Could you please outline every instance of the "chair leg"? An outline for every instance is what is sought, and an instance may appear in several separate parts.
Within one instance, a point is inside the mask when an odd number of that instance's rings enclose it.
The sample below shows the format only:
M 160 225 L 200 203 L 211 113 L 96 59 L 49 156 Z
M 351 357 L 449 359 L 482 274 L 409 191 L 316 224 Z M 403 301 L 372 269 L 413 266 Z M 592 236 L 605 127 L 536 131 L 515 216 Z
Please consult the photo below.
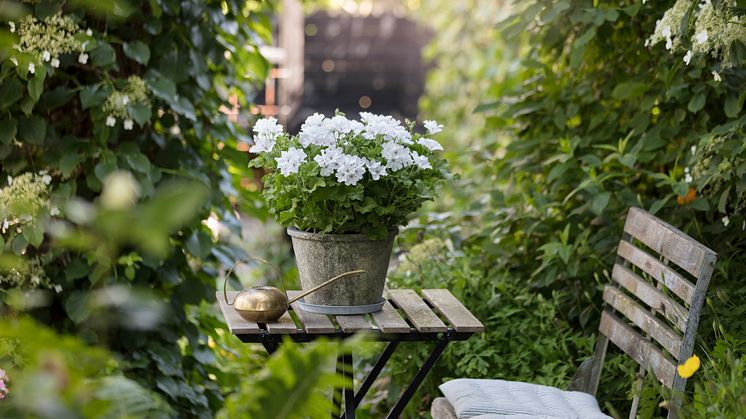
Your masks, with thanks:
M 447 399 L 443 397 L 439 397 L 434 399 L 431 406 L 431 415 L 433 419 L 458 419 L 455 411 L 453 407 Z

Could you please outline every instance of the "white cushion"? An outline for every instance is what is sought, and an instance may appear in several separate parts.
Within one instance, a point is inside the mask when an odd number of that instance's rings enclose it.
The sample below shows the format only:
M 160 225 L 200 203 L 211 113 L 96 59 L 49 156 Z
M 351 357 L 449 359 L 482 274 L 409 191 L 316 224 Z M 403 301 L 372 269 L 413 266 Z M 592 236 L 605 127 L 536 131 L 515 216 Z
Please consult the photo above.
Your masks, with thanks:
M 542 385 L 500 380 L 476 379 L 457 379 L 446 382 L 440 386 L 441 391 L 452 405 L 459 419 L 469 418 L 492 419 L 558 418 L 569 419 L 613 419 L 601 412 L 595 397 L 585 392 L 565 391 L 552 387 Z

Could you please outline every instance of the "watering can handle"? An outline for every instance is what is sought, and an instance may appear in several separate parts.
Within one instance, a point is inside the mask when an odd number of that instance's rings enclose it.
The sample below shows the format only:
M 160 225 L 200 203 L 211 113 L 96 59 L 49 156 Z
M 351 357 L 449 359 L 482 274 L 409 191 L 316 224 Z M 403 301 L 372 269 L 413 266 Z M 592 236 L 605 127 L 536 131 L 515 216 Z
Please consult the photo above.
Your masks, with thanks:
M 321 284 L 320 284 L 309 290 L 304 292 L 301 294 L 290 300 L 289 300 L 288 304 L 295 302 L 308 295 L 342 278 L 350 275 L 364 273 L 366 270 L 355 270 L 353 271 L 345 272 L 330 279 Z
M 268 265 L 273 268 L 276 272 L 279 279 L 282 284 L 283 290 L 287 296 L 287 291 L 283 280 L 281 271 L 275 265 L 268 261 L 264 259 L 255 257 L 248 257 L 239 260 L 231 267 L 227 273 L 224 278 L 224 285 L 223 289 L 224 293 L 224 299 L 226 303 L 232 307 L 235 302 L 235 297 L 233 302 L 229 303 L 227 297 L 227 281 L 231 274 L 238 265 L 245 262 L 252 261 L 256 261 L 261 262 Z

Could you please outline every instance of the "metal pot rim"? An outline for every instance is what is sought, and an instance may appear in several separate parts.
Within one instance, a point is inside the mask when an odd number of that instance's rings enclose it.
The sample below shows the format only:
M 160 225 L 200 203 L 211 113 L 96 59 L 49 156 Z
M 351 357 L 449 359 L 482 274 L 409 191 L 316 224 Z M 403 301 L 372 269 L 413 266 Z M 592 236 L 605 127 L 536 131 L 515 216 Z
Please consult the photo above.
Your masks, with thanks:
M 377 240 L 372 240 L 365 234 L 338 234 L 318 233 L 302 231 L 294 227 L 288 227 L 286 232 L 292 237 L 308 240 L 337 242 L 370 242 L 390 240 L 399 233 L 398 227 L 389 228 L 389 237 Z

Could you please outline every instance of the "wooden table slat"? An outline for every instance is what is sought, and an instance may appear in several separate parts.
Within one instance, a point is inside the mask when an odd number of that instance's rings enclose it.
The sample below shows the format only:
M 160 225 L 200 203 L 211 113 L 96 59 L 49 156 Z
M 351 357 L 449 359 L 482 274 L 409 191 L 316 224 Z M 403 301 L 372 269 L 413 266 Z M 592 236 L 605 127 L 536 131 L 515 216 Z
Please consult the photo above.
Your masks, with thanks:
M 277 321 L 266 324 L 267 330 L 270 334 L 294 334 L 298 332 L 298 328 L 288 312 L 285 312 Z
M 457 332 L 480 332 L 484 331 L 484 326 L 463 304 L 446 289 L 423 289 L 422 294 L 426 300 L 430 302 L 452 325 Z
M 260 328 L 256 323 L 247 321 L 241 317 L 234 309 L 225 302 L 223 292 L 221 291 L 216 292 L 216 297 L 220 308 L 226 321 L 229 331 L 234 334 L 259 333 Z M 239 291 L 228 291 L 228 301 L 233 301 Z
M 343 332 L 348 333 L 355 333 L 363 331 L 371 332 L 372 328 L 370 324 L 364 316 L 364 315 L 339 315 L 335 316 L 335 320 L 340 326 Z
M 381 311 L 372 314 L 373 319 L 383 333 L 408 333 L 412 330 L 407 322 L 401 317 L 390 303 L 389 301 L 386 301 Z
M 295 312 L 302 324 L 304 329 L 308 333 L 313 333 L 317 334 L 326 333 L 333 333 L 337 330 L 334 325 L 326 315 L 308 312 L 301 309 L 298 302 L 295 302 L 290 305 Z M 291 299 L 300 294 L 302 291 L 294 290 L 289 290 L 288 295 Z
M 419 332 L 446 332 L 448 328 L 420 297 L 412 289 L 391 289 L 389 292 L 390 300 L 394 301 L 398 307 L 402 309 L 410 321 Z

